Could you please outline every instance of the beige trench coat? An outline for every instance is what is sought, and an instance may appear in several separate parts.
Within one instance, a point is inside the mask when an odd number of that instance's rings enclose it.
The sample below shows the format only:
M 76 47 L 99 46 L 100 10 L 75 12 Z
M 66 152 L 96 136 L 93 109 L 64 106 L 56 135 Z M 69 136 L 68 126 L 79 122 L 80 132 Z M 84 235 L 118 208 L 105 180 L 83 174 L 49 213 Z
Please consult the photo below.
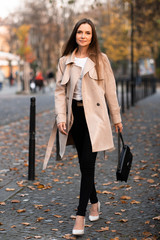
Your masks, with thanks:
M 110 121 L 108 113 L 107 104 L 109 108 L 112 121 L 115 124 L 121 122 L 120 109 L 117 98 L 116 90 L 116 86 L 114 77 L 109 61 L 106 55 L 102 53 L 100 63 L 100 79 L 98 79 L 95 67 L 95 63 L 89 58 L 88 58 L 84 68 L 82 82 L 82 94 L 84 110 L 92 146 L 92 151 L 95 152 L 114 149 L 113 139 Z M 50 137 L 43 165 L 43 169 L 45 169 L 49 160 L 54 142 L 56 137 L 57 128 L 57 124 L 61 122 L 66 122 L 67 129 L 68 133 L 73 123 L 72 104 L 72 100 L 75 87 L 80 75 L 81 71 L 81 67 L 75 65 L 74 61 L 75 55 L 75 50 L 71 55 L 67 56 L 63 56 L 59 61 L 57 74 L 55 94 L 55 111 L 56 117 L 53 125 L 53 129 Z M 68 136 L 60 133 L 59 134 L 60 152 L 60 156 L 63 157 L 67 143 Z

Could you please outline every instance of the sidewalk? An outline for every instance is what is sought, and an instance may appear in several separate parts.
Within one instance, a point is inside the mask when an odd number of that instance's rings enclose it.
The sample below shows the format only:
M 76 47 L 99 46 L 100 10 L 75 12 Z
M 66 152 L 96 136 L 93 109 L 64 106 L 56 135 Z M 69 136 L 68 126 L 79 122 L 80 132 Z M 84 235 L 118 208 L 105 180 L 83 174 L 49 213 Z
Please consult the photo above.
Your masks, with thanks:
M 0 147 L 1 151 L 1 165 L 3 168 L 0 172 L 0 239 L 5 240 L 41 239 L 46 240 L 69 239 L 75 239 L 71 234 L 78 201 L 80 178 L 79 168 L 77 162 L 77 157 L 75 149 L 68 146 L 63 161 L 55 162 L 55 147 L 48 167 L 46 171 L 42 171 L 42 164 L 47 143 L 52 125 L 53 113 L 48 111 L 42 114 L 38 114 L 37 119 L 36 144 L 36 181 L 27 181 L 28 167 L 27 169 L 28 151 L 28 119 L 0 127 L 0 137 L 3 143 Z M 109 240 L 113 239 L 118 240 L 156 240 L 160 239 L 160 181 L 159 177 L 160 167 L 160 112 L 159 108 L 160 102 L 160 92 L 139 102 L 136 105 L 123 115 L 124 131 L 124 139 L 130 146 L 134 156 L 131 174 L 127 183 L 116 182 L 117 151 L 107 153 L 105 161 L 103 153 L 99 153 L 96 165 L 96 185 L 98 196 L 102 206 L 100 220 L 94 223 L 89 222 L 87 213 L 86 219 L 85 236 L 76 239 L 90 240 Z M 115 146 L 117 146 L 117 137 L 114 133 Z

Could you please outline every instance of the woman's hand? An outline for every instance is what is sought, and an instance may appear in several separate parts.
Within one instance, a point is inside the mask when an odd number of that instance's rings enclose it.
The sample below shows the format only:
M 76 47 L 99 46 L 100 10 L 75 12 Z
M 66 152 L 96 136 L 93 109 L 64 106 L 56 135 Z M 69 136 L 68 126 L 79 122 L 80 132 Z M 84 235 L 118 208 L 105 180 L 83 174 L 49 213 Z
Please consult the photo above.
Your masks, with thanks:
M 57 125 L 57 126 L 60 132 L 63 134 L 67 135 L 68 133 L 66 131 L 66 123 L 62 122 L 58 124 Z
M 114 125 L 115 127 L 116 133 L 118 133 L 118 128 L 120 132 L 122 132 L 123 128 L 123 127 L 122 123 L 118 123 Z

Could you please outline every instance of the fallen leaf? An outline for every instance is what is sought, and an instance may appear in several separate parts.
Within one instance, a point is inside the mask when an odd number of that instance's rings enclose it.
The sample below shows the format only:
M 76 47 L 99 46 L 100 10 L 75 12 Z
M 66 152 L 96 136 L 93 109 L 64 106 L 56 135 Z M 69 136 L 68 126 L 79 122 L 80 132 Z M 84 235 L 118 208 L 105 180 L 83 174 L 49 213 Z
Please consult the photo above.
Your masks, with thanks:
M 128 219 L 120 219 L 119 222 L 123 222 L 124 223 L 128 222 Z
M 160 216 L 156 216 L 158 217 L 154 217 L 153 220 L 159 220 L 160 222 Z
M 104 190 L 106 191 L 102 191 L 102 194 L 108 194 L 115 195 L 115 193 L 108 191 Z
M 69 239 L 76 239 L 76 237 L 74 237 L 70 234 L 64 234 L 66 235 L 62 236 L 62 238 Z
M 44 212 L 48 212 L 52 210 L 49 209 L 45 209 L 47 210 L 44 210 Z
M 52 231 L 58 231 L 58 229 L 52 229 Z
M 36 204 L 33 206 L 37 209 L 40 209 L 44 206 L 42 205 L 36 205 Z
M 18 209 L 17 212 L 19 213 L 26 212 L 26 209 Z
M 41 239 L 43 237 L 41 236 L 34 236 L 35 239 Z
M 0 205 L 5 206 L 7 204 L 4 202 L 0 202 Z
M 16 228 L 16 225 L 12 225 L 11 228 Z
M 144 234 L 147 238 L 148 237 L 153 235 L 149 232 L 145 231 L 144 233 L 143 231 L 143 236 Z
M 15 191 L 15 188 L 6 188 L 6 191 Z
M 154 183 L 154 180 L 152 179 L 148 179 L 147 182 L 150 183 Z
M 101 229 L 99 230 L 94 230 L 97 232 L 109 231 L 109 227 L 101 227 Z
M 0 225 L 2 225 L 4 224 L 0 222 Z
M 59 215 L 52 215 L 57 218 L 61 218 L 61 216 Z
M 43 217 L 39 217 L 39 219 L 38 217 L 36 221 L 39 222 L 45 218 Z
M 106 186 L 107 186 L 113 183 L 111 182 L 107 182 L 109 183 L 104 183 L 101 185 Z
M 141 202 L 134 200 L 133 201 L 132 199 L 131 204 L 140 204 Z
M 128 196 L 127 196 L 123 196 L 119 199 L 124 200 L 128 200 L 132 198 Z
M 42 184 L 40 184 L 36 187 L 39 189 L 43 189 L 45 186 Z
M 18 200 L 12 200 L 11 203 L 20 203 L 20 201 Z
M 121 215 L 123 214 L 119 212 L 115 212 L 115 215 Z
M 29 226 L 30 224 L 31 223 L 23 222 L 20 224 L 24 225 Z
M 146 221 L 145 224 L 149 224 L 150 222 L 151 221 Z

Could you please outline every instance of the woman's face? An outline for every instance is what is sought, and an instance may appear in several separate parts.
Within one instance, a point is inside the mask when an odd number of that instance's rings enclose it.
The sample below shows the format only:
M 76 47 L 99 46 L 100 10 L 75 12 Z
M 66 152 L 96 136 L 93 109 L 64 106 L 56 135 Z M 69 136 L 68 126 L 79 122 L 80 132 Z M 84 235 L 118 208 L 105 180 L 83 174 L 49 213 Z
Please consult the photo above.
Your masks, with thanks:
M 83 24 L 81 24 L 77 30 L 76 37 L 76 41 L 79 47 L 88 47 L 91 42 L 92 38 L 92 30 L 91 26 L 87 23 Z

